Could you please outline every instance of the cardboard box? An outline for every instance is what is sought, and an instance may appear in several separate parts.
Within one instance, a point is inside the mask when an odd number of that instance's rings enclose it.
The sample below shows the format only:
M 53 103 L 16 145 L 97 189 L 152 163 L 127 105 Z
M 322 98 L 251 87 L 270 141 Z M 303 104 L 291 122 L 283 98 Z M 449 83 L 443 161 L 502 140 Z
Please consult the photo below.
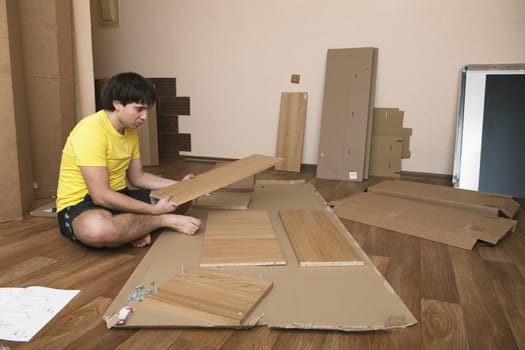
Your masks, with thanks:
M 393 136 L 372 136 L 371 159 L 369 173 L 372 176 L 392 177 L 396 178 L 400 177 L 401 165 L 401 158 L 403 146 L 403 140 L 401 137 Z
M 368 48 L 332 49 L 328 50 L 320 137 L 317 172 L 316 176 L 323 179 L 336 179 L 360 182 L 368 177 L 372 128 L 373 105 L 377 49 L 369 47 Z

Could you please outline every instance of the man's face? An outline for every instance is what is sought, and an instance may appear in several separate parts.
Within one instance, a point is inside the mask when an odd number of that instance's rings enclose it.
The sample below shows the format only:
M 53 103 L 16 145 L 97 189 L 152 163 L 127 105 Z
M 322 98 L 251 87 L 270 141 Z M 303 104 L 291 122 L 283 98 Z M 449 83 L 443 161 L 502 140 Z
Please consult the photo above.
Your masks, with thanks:
M 146 121 L 147 117 L 149 106 L 144 104 L 136 103 L 129 103 L 124 106 L 119 103 L 116 109 L 118 113 L 120 122 L 123 126 L 132 128 L 136 128 L 142 125 Z

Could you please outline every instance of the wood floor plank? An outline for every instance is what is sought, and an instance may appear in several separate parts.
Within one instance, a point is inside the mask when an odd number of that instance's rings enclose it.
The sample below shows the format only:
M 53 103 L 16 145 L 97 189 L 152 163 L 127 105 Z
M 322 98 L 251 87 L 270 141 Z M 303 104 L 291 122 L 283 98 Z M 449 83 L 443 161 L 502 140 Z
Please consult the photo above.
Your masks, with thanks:
M 234 350 L 243 349 L 260 350 L 271 349 L 275 343 L 281 331 L 265 327 L 255 327 L 254 329 L 233 333 L 219 350 Z
M 421 319 L 421 302 L 420 285 L 421 281 L 420 260 L 420 240 L 416 238 L 400 234 L 395 234 L 395 239 L 392 244 L 388 267 L 385 276 L 387 280 L 418 321 Z M 398 338 L 397 343 L 400 349 L 417 349 L 421 348 L 419 328 L 414 327 L 410 327 L 403 330 L 403 334 L 397 334 Z
M 422 322 L 421 327 L 422 329 L 421 340 L 422 349 L 437 350 L 446 349 L 469 350 L 469 346 L 463 319 L 462 307 L 458 304 L 435 300 L 422 298 L 421 302 L 422 316 Z
M 328 334 L 323 345 L 322 350 L 341 349 L 348 349 L 371 350 L 375 349 L 372 346 L 370 336 L 359 332 L 349 334 L 341 333 L 334 333 Z M 380 347 L 376 347 L 376 349 L 381 349 Z M 387 349 L 386 347 L 383 349 Z
M 525 252 L 525 225 L 519 227 L 516 231 L 512 233 L 501 243 L 499 248 L 503 249 L 508 256 L 512 259 L 512 263 L 516 265 L 521 272 L 522 275 L 525 279 L 525 254 L 522 253 Z
M 204 269 L 190 269 L 160 284 L 158 292 L 147 296 L 144 301 L 145 304 L 165 310 L 169 310 L 188 317 L 202 319 L 218 325 L 240 325 L 245 320 L 256 305 L 268 292 L 272 286 L 272 281 L 261 280 Z
M 212 211 L 208 213 L 201 254 L 200 267 L 267 265 L 286 265 L 286 260 L 278 241 L 270 220 L 266 211 L 257 210 L 249 211 Z
M 310 350 L 318 349 L 322 348 L 328 334 L 318 331 L 301 331 L 297 330 L 291 331 L 287 330 L 283 330 L 280 334 L 271 350 L 300 350 Z
M 520 349 L 525 349 L 525 279 L 514 264 L 495 262 L 485 262 L 484 264 L 487 268 L 489 278 L 508 322 L 512 330 L 512 332 Z
M 489 279 L 483 262 L 475 252 L 468 251 L 452 247 L 448 247 L 451 257 L 460 299 L 460 304 L 462 308 L 470 347 L 477 350 L 487 349 L 518 349 L 517 344 L 507 320 Z
M 39 256 L 36 256 L 15 265 L 6 267 L 5 269 L 0 270 L 0 286 L 7 286 L 17 279 L 21 276 L 26 276 L 36 272 L 38 272 L 47 267 L 56 263 L 57 260 Z
M 158 199 L 165 196 L 171 195 L 171 201 L 177 205 L 182 204 L 236 182 L 282 162 L 282 158 L 259 155 L 255 154 L 239 160 L 234 161 L 195 176 L 192 180 L 178 182 L 174 185 L 150 192 L 152 197 Z
M 425 240 L 421 240 L 420 244 L 421 254 L 421 297 L 423 298 L 436 300 L 453 303 L 459 303 L 459 296 L 454 273 L 448 248 L 446 245 Z
M 101 324 L 101 318 L 106 308 L 111 304 L 111 300 L 107 298 L 97 297 L 87 304 L 73 311 L 67 306 L 44 327 L 30 342 L 21 344 L 13 342 L 4 342 L 13 349 L 33 349 L 37 350 L 46 349 L 64 349 L 68 348 L 73 349 L 72 344 L 80 337 Z
M 139 329 L 131 336 L 117 346 L 114 350 L 143 350 L 147 349 L 166 350 L 170 348 L 180 337 L 184 331 L 183 330 L 169 329 Z
M 234 331 L 230 329 L 215 329 L 211 330 L 191 329 L 183 332 L 181 339 L 191 344 L 195 347 L 200 347 L 204 346 L 207 348 L 216 349 L 220 349 L 225 342 L 230 338 Z
M 363 257 L 359 254 L 357 250 L 343 235 L 344 234 L 330 219 L 323 210 L 280 210 L 279 214 L 300 265 L 301 266 L 341 266 L 364 265 Z
M 366 236 L 362 245 L 363 249 L 367 254 L 381 256 L 390 257 L 393 243 L 398 234 L 398 233 L 385 229 L 361 223 L 358 224 L 364 226 L 359 230 L 363 231 L 366 230 Z

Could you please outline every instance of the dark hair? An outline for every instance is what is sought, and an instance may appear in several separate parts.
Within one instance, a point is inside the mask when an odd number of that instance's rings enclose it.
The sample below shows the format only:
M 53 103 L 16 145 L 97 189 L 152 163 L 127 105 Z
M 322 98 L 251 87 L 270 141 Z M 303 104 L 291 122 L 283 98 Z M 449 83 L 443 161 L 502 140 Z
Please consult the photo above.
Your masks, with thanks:
M 110 79 L 103 93 L 101 100 L 101 104 L 103 109 L 111 111 L 115 109 L 113 105 L 113 101 L 118 100 L 124 106 L 130 103 L 139 103 L 151 106 L 156 102 L 156 94 L 154 88 L 149 81 L 139 74 L 131 72 L 121 73 L 114 76 Z

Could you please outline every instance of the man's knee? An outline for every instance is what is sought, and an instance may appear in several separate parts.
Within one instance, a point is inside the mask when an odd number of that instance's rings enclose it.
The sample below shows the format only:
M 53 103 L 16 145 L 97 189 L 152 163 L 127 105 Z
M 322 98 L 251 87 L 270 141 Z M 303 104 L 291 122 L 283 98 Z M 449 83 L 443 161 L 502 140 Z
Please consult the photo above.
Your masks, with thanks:
M 113 222 L 107 218 L 105 214 L 102 215 L 91 213 L 85 217 L 79 216 L 74 220 L 73 224 L 75 235 L 81 242 L 89 246 L 98 247 L 115 246 L 119 240 L 119 233 Z

